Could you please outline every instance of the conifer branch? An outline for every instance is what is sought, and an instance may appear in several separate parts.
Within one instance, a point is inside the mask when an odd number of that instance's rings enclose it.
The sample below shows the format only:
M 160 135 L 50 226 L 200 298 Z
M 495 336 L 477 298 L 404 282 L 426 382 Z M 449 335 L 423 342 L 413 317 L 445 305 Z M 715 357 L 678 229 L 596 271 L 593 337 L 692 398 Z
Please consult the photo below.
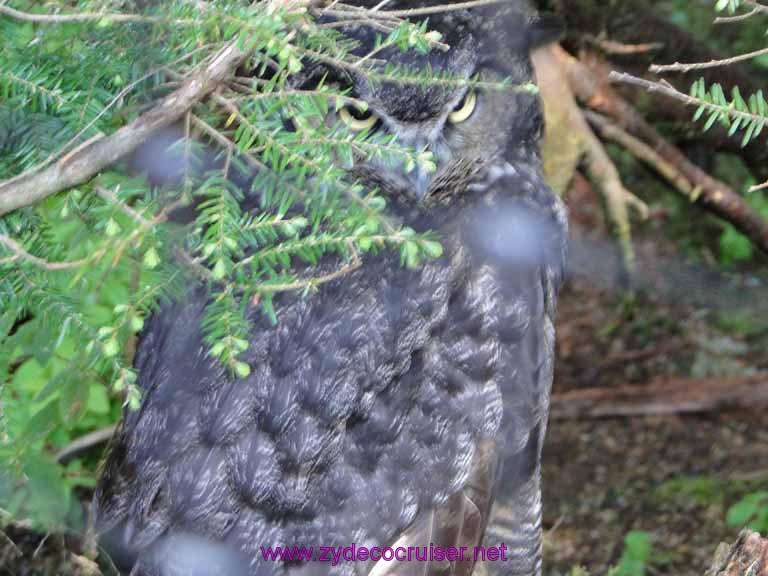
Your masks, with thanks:
M 661 65 L 652 65 L 649 69 L 650 72 L 655 73 L 680 72 L 686 73 L 692 71 L 709 69 L 719 67 L 729 66 L 741 62 L 754 59 L 768 54 L 768 48 L 763 48 L 751 52 L 728 58 L 695 63 L 681 63 L 677 62 L 673 64 Z
M 212 91 L 231 74 L 234 69 L 246 59 L 250 51 L 239 46 L 237 42 L 231 42 L 218 53 L 210 62 L 203 65 L 185 81 L 181 87 L 134 121 L 109 136 L 103 138 L 68 158 L 67 162 L 58 162 L 39 172 L 33 172 L 23 177 L 0 182 L 0 215 L 35 203 L 61 191 L 71 188 L 85 182 L 142 144 L 151 134 L 181 118 L 193 105 Z

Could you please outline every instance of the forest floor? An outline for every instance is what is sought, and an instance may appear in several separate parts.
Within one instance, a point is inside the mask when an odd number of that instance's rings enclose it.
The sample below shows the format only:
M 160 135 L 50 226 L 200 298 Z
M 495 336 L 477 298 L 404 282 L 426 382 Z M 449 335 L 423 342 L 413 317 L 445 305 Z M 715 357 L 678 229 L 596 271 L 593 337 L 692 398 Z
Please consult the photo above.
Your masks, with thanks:
M 703 576 L 720 541 L 734 542 L 740 529 L 726 525 L 726 510 L 745 494 L 768 487 L 768 412 L 736 410 L 687 415 L 551 420 L 544 452 L 543 469 L 546 576 L 566 574 L 578 564 L 595 574 L 602 574 L 621 557 L 625 534 L 636 529 L 650 534 L 653 547 L 647 575 Z M 767 277 L 758 270 L 725 273 L 715 267 L 683 264 L 684 258 L 671 254 L 667 244 L 650 234 L 636 241 L 643 290 L 631 300 L 611 286 L 610 260 L 594 253 L 604 234 L 590 223 L 590 214 L 572 214 L 574 270 L 562 294 L 558 322 L 558 355 L 554 394 L 585 388 L 609 388 L 630 385 L 641 387 L 657 379 L 681 378 L 695 386 L 697 379 L 750 374 L 768 369 Z M 602 270 L 587 269 L 579 263 L 600 261 Z M 572 207 L 586 204 L 569 202 Z

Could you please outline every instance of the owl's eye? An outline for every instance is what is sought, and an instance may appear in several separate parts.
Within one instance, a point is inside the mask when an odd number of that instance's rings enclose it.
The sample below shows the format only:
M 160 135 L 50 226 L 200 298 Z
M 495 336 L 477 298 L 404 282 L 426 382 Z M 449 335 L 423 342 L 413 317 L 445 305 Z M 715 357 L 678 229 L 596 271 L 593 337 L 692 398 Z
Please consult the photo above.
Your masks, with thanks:
M 370 111 L 362 111 L 355 107 L 349 106 L 351 107 L 345 106 L 339 110 L 339 115 L 342 121 L 354 131 L 361 131 L 372 128 L 378 121 L 378 116 Z
M 464 122 L 471 116 L 475 109 L 477 101 L 477 96 L 475 91 L 469 91 L 449 115 L 448 119 L 451 123 L 456 124 Z

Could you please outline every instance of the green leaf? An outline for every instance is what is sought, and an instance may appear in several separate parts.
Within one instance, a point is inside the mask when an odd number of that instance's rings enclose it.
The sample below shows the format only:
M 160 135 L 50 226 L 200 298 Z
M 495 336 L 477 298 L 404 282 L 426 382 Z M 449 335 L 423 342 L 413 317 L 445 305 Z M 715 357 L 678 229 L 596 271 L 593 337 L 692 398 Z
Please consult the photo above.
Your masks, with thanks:
M 235 366 L 235 372 L 239 379 L 245 378 L 249 376 L 251 372 L 251 368 L 247 363 L 243 362 L 237 362 Z
M 740 501 L 729 508 L 726 519 L 728 525 L 739 527 L 746 525 L 758 512 L 758 507 L 755 502 L 747 498 L 745 498 Z
M 154 247 L 150 247 L 145 254 L 143 261 L 147 268 L 152 269 L 156 268 L 161 262 L 160 257 L 157 251 Z
M 109 413 L 110 403 L 107 392 L 102 384 L 94 383 L 90 385 L 87 397 L 87 412 L 100 415 L 105 415 Z
M 439 258 L 443 253 L 443 246 L 438 242 L 434 241 L 424 240 L 421 244 L 422 248 L 427 255 L 432 258 Z

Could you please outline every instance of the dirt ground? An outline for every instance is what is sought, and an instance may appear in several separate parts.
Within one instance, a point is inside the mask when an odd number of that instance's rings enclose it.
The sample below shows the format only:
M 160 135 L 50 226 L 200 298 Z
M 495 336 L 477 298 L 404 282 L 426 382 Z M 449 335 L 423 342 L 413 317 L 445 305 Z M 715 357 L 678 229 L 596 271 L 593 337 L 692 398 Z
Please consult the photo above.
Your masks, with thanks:
M 621 555 L 624 537 L 630 529 L 650 532 L 654 548 L 648 573 L 683 576 L 704 574 L 720 541 L 734 541 L 740 529 L 726 525 L 726 509 L 744 494 L 768 487 L 768 412 L 730 412 L 693 415 L 551 421 L 544 454 L 545 575 L 567 574 L 574 565 L 583 565 L 593 574 L 603 574 Z M 639 243 L 640 269 L 657 269 L 665 262 L 688 279 L 684 293 L 674 278 L 645 277 L 646 290 L 630 301 L 609 285 L 611 273 L 575 273 L 563 292 L 559 307 L 558 358 L 554 393 L 581 388 L 643 385 L 657 377 L 700 378 L 754 373 L 768 366 L 765 317 L 760 310 L 768 301 L 764 279 L 750 273 L 722 275 L 709 269 L 676 264 L 652 242 Z M 592 250 L 594 245 L 578 227 L 575 231 L 577 250 Z M 737 328 L 723 319 L 753 318 L 759 322 Z M 576 254 L 575 260 L 596 261 L 588 254 Z

